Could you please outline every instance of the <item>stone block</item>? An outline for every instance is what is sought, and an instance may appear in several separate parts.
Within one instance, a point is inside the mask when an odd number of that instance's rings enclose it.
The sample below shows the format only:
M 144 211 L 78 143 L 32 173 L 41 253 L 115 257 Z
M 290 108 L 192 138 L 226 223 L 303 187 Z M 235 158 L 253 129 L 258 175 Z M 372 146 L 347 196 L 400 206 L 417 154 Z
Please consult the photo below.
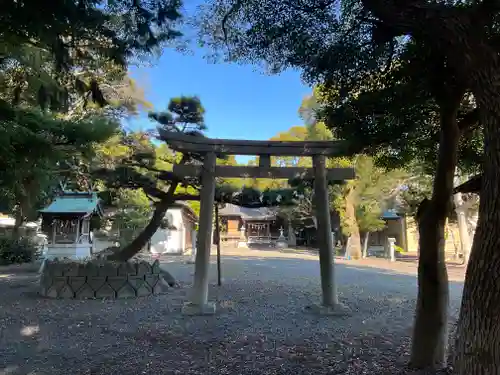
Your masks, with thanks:
M 75 298 L 80 299 L 91 299 L 95 297 L 95 293 L 93 289 L 87 284 L 85 283 L 75 294 Z
M 47 262 L 45 266 L 45 268 L 44 272 L 54 277 L 57 277 L 64 276 L 64 266 L 66 265 L 56 262 Z
M 50 298 L 57 298 L 58 296 L 58 290 L 55 285 L 52 285 L 48 290 L 47 288 L 46 296 Z
M 69 299 L 73 299 L 75 296 L 75 294 L 71 287 L 67 284 L 66 284 L 59 290 L 58 297 L 60 298 Z
M 158 259 L 156 260 L 155 260 L 151 266 L 151 270 L 152 274 L 157 275 L 159 275 L 161 271 L 160 267 L 160 263 Z
M 68 280 L 68 285 L 71 286 L 72 290 L 74 291 L 78 291 L 86 282 L 86 277 L 82 276 L 70 276 Z
M 88 276 L 86 282 L 91 288 L 95 291 L 99 290 L 104 284 L 106 282 L 106 278 L 105 277 L 97 276 Z
M 81 271 L 83 271 L 82 272 L 81 276 L 98 276 L 99 274 L 99 268 L 96 264 L 92 262 L 88 262 L 88 264 L 87 262 Z
M 118 275 L 118 264 L 110 263 L 112 262 L 108 262 L 103 264 L 98 268 L 98 272 L 99 276 L 108 277 L 113 277 Z
M 114 277 L 108 277 L 107 280 L 107 284 L 109 285 L 116 291 L 120 290 L 120 289 L 127 281 L 127 277 L 125 276 L 116 276 Z
M 147 284 L 148 284 L 150 288 L 154 288 L 154 287 L 160 278 L 160 275 L 156 274 L 152 274 L 150 275 L 145 275 L 145 280 Z
M 139 297 L 143 297 L 150 296 L 152 293 L 152 288 L 145 282 L 144 281 L 140 287 L 136 289 L 136 296 Z
M 61 276 L 63 277 L 54 277 L 53 279 L 52 286 L 54 286 L 58 292 L 62 289 L 62 287 L 66 285 L 68 281 L 68 277 L 67 277 Z
M 63 271 L 63 275 L 66 276 L 78 276 L 80 271 L 80 264 L 76 263 L 68 263 L 64 265 Z
M 137 263 L 136 268 L 137 266 L 137 275 L 138 277 L 142 277 L 145 275 L 151 274 L 152 273 L 151 266 L 148 262 L 144 261 L 140 261 L 142 262 Z
M 116 291 L 107 283 L 103 284 L 100 289 L 95 292 L 95 297 L 98 298 L 107 298 L 112 299 L 116 298 Z
M 51 287 L 53 282 L 53 276 L 44 272 L 43 272 L 40 278 L 40 286 L 43 288 L 47 289 Z
M 126 283 L 116 292 L 117 298 L 123 299 L 124 298 L 135 298 L 136 296 L 136 290 L 128 283 Z
M 136 265 L 130 262 L 124 262 L 118 265 L 118 276 L 124 276 L 133 275 L 137 275 L 137 272 Z
M 44 287 L 42 286 L 39 291 L 39 294 L 43 297 L 48 297 L 47 294 L 49 288 Z
M 98 261 L 93 261 L 85 263 L 47 260 L 44 269 L 41 273 L 40 282 L 40 295 L 50 298 L 79 299 L 104 298 L 134 298 L 166 293 L 169 288 L 168 280 L 164 278 L 164 272 L 160 267 L 158 259 L 152 264 L 145 261 L 136 263 L 128 262 L 118 263 Z
M 188 302 L 183 305 L 182 310 L 182 314 L 190 316 L 201 315 L 214 315 L 216 311 L 216 308 L 215 303 L 211 302 L 206 302 L 208 303 L 202 305 L 196 304 L 190 303 L 192 302 Z
M 128 277 L 128 283 L 136 290 L 142 287 L 143 284 L 145 283 L 144 276 L 143 277 L 135 276 L 132 276 Z
M 157 283 L 154 285 L 153 290 L 152 289 L 154 295 L 166 294 L 169 288 L 169 284 L 161 277 L 160 277 Z

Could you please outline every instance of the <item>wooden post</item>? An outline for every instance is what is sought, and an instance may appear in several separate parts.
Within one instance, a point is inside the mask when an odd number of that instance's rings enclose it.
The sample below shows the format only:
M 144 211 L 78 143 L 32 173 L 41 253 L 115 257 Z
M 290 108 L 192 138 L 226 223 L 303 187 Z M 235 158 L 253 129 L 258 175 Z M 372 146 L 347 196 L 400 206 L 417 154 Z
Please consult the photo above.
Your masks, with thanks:
M 314 195 L 317 224 L 317 236 L 319 248 L 319 256 L 322 292 L 322 305 L 310 306 L 316 312 L 323 315 L 335 315 L 347 312 L 346 308 L 338 303 L 338 299 L 333 270 L 334 264 L 333 249 L 333 245 L 331 233 L 331 227 L 330 208 L 326 175 L 326 161 L 324 155 L 313 155 L 313 164 L 315 172 L 314 190 L 315 196 Z
M 333 306 L 338 302 L 333 273 L 333 246 L 331 236 L 331 221 L 330 217 L 328 192 L 325 168 L 325 157 L 321 155 L 317 155 L 313 157 L 313 163 L 315 171 L 315 180 L 314 184 L 315 200 L 315 206 L 317 221 L 317 236 L 319 248 L 320 267 L 321 277 L 321 282 L 323 297 L 322 304 L 325 306 Z
M 214 203 L 215 187 L 215 176 L 216 156 L 214 152 L 210 152 L 205 155 L 202 176 L 201 180 L 202 184 L 200 205 L 199 228 L 195 261 L 195 270 L 194 283 L 191 295 L 191 301 L 185 304 L 183 308 L 183 313 L 187 315 L 206 315 L 215 313 L 215 304 L 208 302 L 208 276 L 209 272 L 212 232 L 212 216 Z
M 220 238 L 220 232 L 218 203 L 215 203 L 215 225 L 217 253 L 217 274 L 218 286 L 221 286 L 222 282 L 221 275 L 221 259 Z

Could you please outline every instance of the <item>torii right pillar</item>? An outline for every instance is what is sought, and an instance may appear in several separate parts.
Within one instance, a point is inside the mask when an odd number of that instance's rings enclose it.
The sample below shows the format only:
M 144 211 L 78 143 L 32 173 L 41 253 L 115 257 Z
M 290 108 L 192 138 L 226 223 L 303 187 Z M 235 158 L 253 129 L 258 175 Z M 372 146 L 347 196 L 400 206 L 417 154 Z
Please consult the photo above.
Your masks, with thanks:
M 338 295 L 335 281 L 334 268 L 334 249 L 331 232 L 330 202 L 329 201 L 326 168 L 326 159 L 324 155 L 314 155 L 313 159 L 314 175 L 315 179 L 314 184 L 314 194 L 317 223 L 317 236 L 319 248 L 319 256 L 322 292 L 322 303 L 308 306 L 308 310 L 321 315 L 344 315 L 348 313 L 349 309 L 338 301 Z

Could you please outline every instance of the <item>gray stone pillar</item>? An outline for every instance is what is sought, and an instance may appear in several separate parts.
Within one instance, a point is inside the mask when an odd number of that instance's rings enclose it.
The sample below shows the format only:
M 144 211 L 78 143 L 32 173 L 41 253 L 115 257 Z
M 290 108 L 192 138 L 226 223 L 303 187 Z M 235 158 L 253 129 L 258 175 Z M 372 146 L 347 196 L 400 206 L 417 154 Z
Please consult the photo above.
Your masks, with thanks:
M 322 301 L 321 305 L 314 305 L 310 307 L 314 312 L 327 315 L 342 314 L 346 312 L 346 308 L 339 304 L 334 275 L 334 268 L 333 245 L 331 231 L 331 225 L 330 208 L 326 175 L 326 160 L 324 155 L 315 155 L 313 158 L 313 165 L 315 173 L 314 192 L 314 196 L 316 209 L 317 227 L 317 236 L 319 248 L 319 256 L 322 292 Z
M 183 306 L 183 313 L 187 315 L 206 315 L 215 313 L 215 303 L 208 303 L 208 278 L 210 262 L 212 231 L 212 217 L 214 204 L 215 184 L 215 177 L 216 155 L 208 152 L 205 156 L 201 181 L 202 185 L 200 196 L 200 205 L 199 228 L 196 247 L 195 268 L 194 284 L 191 292 L 190 301 Z
M 389 255 L 389 259 L 391 262 L 395 262 L 396 261 L 395 254 L 395 247 L 396 239 L 392 237 L 388 237 L 390 238 L 387 238 L 388 248 Z

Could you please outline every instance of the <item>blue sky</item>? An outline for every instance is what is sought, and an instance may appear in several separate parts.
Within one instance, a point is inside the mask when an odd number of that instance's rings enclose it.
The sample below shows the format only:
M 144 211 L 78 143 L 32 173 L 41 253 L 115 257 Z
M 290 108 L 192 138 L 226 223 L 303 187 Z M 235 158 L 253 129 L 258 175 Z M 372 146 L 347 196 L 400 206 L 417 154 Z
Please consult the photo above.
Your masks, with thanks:
M 311 92 L 310 88 L 301 82 L 299 72 L 288 71 L 277 76 L 270 76 L 258 71 L 252 66 L 244 66 L 233 64 L 209 64 L 203 57 L 201 52 L 188 54 L 183 54 L 167 48 L 160 59 L 151 67 L 131 68 L 131 74 L 146 91 L 146 97 L 154 106 L 155 111 L 165 109 L 170 98 L 181 95 L 198 95 L 206 110 L 207 136 L 217 138 L 252 139 L 268 139 L 276 134 L 302 122 L 298 115 L 298 109 L 303 98 Z M 133 129 L 153 127 L 144 115 L 131 121 L 126 125 Z

